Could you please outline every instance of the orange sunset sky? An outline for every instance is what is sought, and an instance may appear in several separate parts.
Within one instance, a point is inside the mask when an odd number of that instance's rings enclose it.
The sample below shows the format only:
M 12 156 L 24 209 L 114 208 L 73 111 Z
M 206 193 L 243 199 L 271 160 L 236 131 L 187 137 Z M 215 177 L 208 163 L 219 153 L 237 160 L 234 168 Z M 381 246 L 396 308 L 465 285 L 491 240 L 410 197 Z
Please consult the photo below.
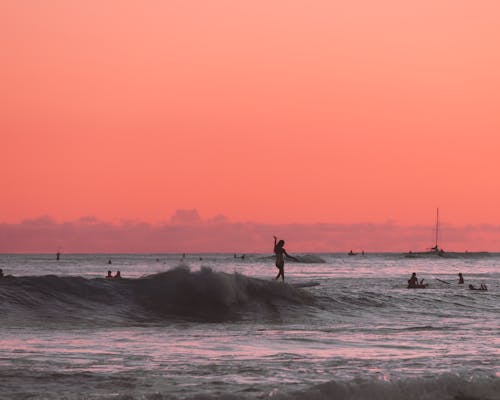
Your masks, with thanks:
M 0 224 L 15 230 L 40 217 L 54 225 L 89 217 L 112 224 L 125 220 L 169 225 L 180 210 L 193 210 L 202 220 L 221 219 L 279 226 L 283 224 L 395 224 L 399 226 L 433 225 L 436 207 L 440 207 L 443 223 L 459 227 L 490 225 L 482 242 L 478 238 L 471 248 L 494 246 L 500 224 L 500 23 L 500 1 L 423 0 L 408 2 L 398 0 L 308 1 L 139 0 L 31 1 L 6 0 L 0 3 L 1 88 L 0 107 L 1 156 L 0 161 Z M 21 233 L 15 247 L 0 246 L 0 251 L 44 250 L 44 246 L 24 247 Z M 431 233 L 418 242 L 401 243 L 399 248 L 430 245 Z M 364 246 L 355 239 L 344 246 Z M 456 247 L 468 248 L 464 238 Z

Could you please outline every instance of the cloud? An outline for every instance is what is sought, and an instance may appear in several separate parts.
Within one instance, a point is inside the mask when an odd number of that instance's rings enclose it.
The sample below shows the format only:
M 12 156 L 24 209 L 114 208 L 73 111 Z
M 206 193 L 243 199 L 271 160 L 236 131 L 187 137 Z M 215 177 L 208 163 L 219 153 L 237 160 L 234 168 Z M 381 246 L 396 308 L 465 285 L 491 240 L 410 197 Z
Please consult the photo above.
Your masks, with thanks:
M 168 252 L 182 253 L 193 252 L 272 253 L 272 238 L 274 234 L 286 241 L 286 248 L 290 253 L 307 252 L 344 252 L 349 250 L 373 252 L 401 252 L 425 250 L 433 245 L 433 226 L 403 226 L 390 222 L 378 224 L 369 223 L 351 224 L 320 223 L 312 224 L 265 224 L 250 222 L 234 222 L 222 215 L 203 220 L 196 209 L 190 210 L 178 210 L 169 221 L 161 224 L 150 224 L 138 221 L 125 221 L 118 223 L 101 221 L 94 217 L 87 216 L 74 221 L 58 222 L 47 216 L 23 221 L 17 224 L 0 224 L 0 253 L 50 253 L 59 250 L 63 252 L 101 253 Z M 500 249 L 500 226 L 490 225 L 478 225 L 461 227 L 442 225 L 443 234 L 440 243 L 446 250 L 469 251 L 485 250 L 494 251 Z
M 170 220 L 172 224 L 183 224 L 188 225 L 197 224 L 202 222 L 201 218 L 197 210 L 195 209 L 187 210 L 181 209 L 176 211 Z

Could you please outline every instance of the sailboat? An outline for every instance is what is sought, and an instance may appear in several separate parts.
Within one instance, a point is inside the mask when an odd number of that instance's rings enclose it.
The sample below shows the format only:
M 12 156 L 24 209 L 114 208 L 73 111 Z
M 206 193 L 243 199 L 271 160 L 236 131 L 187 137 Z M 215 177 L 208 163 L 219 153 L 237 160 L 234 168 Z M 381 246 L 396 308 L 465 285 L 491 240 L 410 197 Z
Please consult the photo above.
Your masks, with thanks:
M 435 235 L 435 243 L 433 247 L 432 246 L 429 252 L 434 253 L 440 256 L 443 256 L 445 252 L 441 247 L 440 249 L 438 245 L 439 235 L 439 227 L 440 229 L 439 222 L 439 208 L 437 208 L 436 212 L 436 216 Z
M 444 257 L 447 253 L 443 249 L 439 247 L 438 243 L 439 237 L 439 208 L 437 208 L 436 215 L 435 235 L 435 239 L 434 246 L 429 249 L 430 250 L 419 252 L 415 252 L 409 251 L 404 257 L 412 258 L 420 256 L 437 256 Z
M 439 209 L 438 207 L 436 213 L 435 238 L 434 245 L 429 250 L 425 251 L 416 252 L 410 251 L 407 253 L 405 253 L 405 257 L 408 258 L 431 257 L 435 256 L 444 257 L 477 257 L 488 256 L 490 253 L 482 251 L 476 252 L 451 252 L 445 251 L 438 246 L 440 226 L 439 219 Z

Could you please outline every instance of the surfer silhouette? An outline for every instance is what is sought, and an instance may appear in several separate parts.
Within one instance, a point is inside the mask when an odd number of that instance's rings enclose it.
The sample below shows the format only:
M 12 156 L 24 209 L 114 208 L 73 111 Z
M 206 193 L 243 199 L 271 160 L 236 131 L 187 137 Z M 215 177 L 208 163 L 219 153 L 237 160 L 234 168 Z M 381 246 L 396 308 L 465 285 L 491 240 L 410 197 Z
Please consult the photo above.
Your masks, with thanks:
M 424 284 L 424 279 L 421 279 L 420 282 L 419 282 L 415 272 L 413 272 L 411 277 L 408 281 L 408 287 L 406 288 L 426 288 L 428 284 Z
M 120 279 L 122 278 L 121 275 L 120 271 L 118 270 L 115 275 L 114 278 L 116 279 Z
M 107 272 L 107 274 L 106 278 L 108 279 L 113 278 L 112 273 L 109 269 Z
M 284 247 L 284 240 L 280 240 L 278 241 L 276 236 L 273 236 L 274 240 L 274 252 L 276 256 L 276 266 L 279 270 L 279 272 L 275 279 L 276 281 L 281 275 L 282 281 L 283 283 L 284 281 L 284 257 L 285 257 L 298 261 L 295 257 L 289 255 L 286 251 Z
M 486 291 L 488 290 L 486 285 L 485 284 L 481 284 L 479 288 L 474 287 L 474 285 L 470 284 L 469 285 L 469 289 L 472 290 Z
M 4 277 L 3 270 L 4 269 L 0 269 L 0 278 L 3 278 Z
M 459 279 L 458 284 L 464 284 L 464 280 L 463 276 L 461 272 L 458 273 Z

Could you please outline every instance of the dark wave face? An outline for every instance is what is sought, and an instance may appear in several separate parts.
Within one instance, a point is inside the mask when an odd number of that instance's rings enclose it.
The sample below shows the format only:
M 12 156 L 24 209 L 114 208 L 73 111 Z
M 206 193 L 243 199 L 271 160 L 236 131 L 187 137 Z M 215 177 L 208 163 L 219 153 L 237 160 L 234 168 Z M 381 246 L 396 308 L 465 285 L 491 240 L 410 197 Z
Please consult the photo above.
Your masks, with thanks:
M 497 398 L 500 388 L 500 380 L 493 376 L 462 376 L 454 374 L 442 374 L 434 376 L 406 379 L 402 379 L 394 381 L 389 380 L 357 379 L 349 381 L 331 381 L 311 387 L 305 390 L 274 396 L 277 400 L 301 400 L 305 399 L 326 400 L 369 400 L 373 399 L 414 400 L 434 400 L 439 399 L 462 400 L 488 400 Z
M 288 285 L 284 285 L 279 282 L 261 280 L 237 274 L 215 272 L 207 267 L 193 273 L 187 268 L 179 267 L 172 270 L 138 279 L 87 279 L 80 277 L 60 277 L 55 275 L 4 278 L 0 282 L 0 316 L 5 325 L 19 325 L 32 324 L 37 321 L 41 323 L 72 324 L 80 323 L 89 324 L 114 324 L 150 322 L 175 319 L 214 322 L 231 320 L 278 317 L 285 310 L 292 311 L 293 307 L 311 305 L 315 303 L 314 297 L 306 292 Z

